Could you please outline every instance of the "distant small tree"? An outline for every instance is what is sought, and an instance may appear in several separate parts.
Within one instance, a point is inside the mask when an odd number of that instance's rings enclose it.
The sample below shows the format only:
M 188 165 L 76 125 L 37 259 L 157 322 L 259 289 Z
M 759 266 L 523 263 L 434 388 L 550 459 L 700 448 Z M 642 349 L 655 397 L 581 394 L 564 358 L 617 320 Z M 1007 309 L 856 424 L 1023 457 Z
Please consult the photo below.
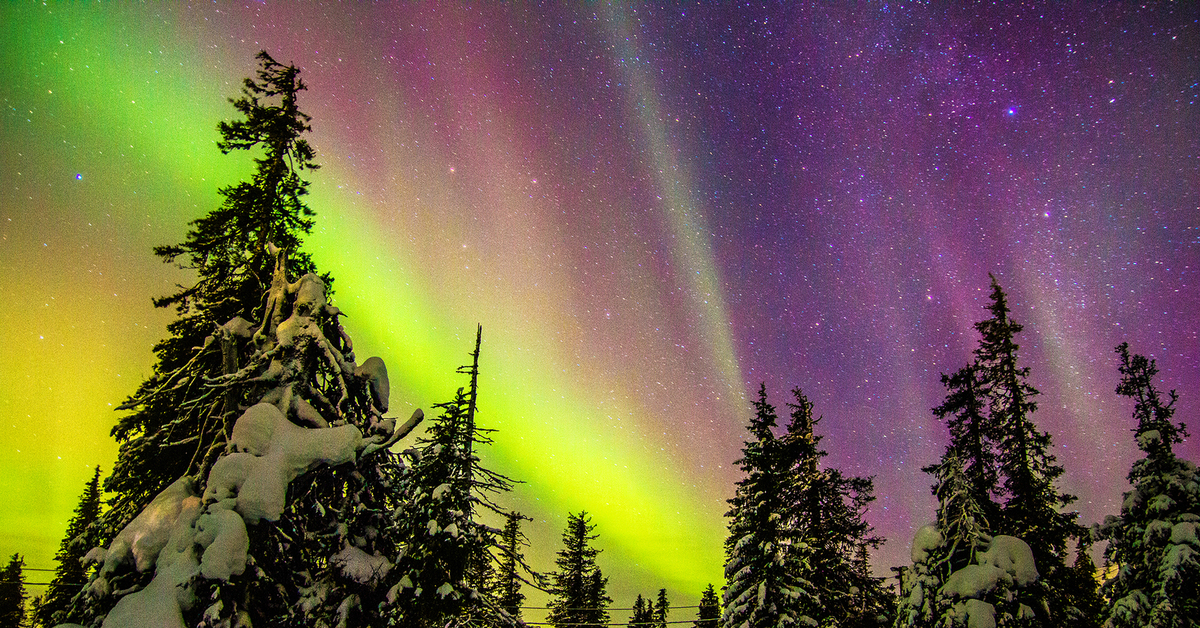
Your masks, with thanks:
M 506 516 L 506 522 L 500 538 L 499 551 L 499 565 L 496 577 L 495 593 L 499 604 L 511 617 L 521 620 L 521 607 L 526 598 L 522 591 L 522 584 L 526 581 L 522 574 L 523 570 L 532 575 L 525 564 L 522 548 L 528 545 L 528 539 L 520 530 L 522 520 L 532 521 L 516 512 L 508 512 Z
M 11 557 L 9 562 L 0 574 L 0 628 L 20 628 L 25 626 L 25 602 L 27 595 L 24 585 L 24 577 L 23 573 L 24 563 L 23 559 L 18 553 L 14 553 Z
M 57 564 L 55 573 L 45 594 L 36 599 L 31 614 L 38 625 L 50 627 L 69 620 L 65 613 L 70 606 L 72 600 L 82 589 L 89 576 L 83 562 L 84 555 L 96 544 L 96 529 L 92 526 L 100 516 L 101 506 L 99 482 L 101 468 L 97 466 L 82 495 L 55 557 Z
M 1101 593 L 1101 584 L 1098 578 L 1096 566 L 1091 557 L 1092 535 L 1089 530 L 1084 530 L 1076 539 L 1075 557 L 1073 563 L 1067 567 L 1061 585 L 1067 598 L 1073 600 L 1079 611 L 1078 620 L 1073 624 L 1073 628 L 1097 628 L 1103 615 L 1105 603 Z
M 636 599 L 632 607 L 633 612 L 627 625 L 631 628 L 648 628 L 654 624 L 654 615 L 651 606 L 643 596 L 639 594 Z
M 667 624 L 667 619 L 669 612 L 669 604 L 666 589 L 664 588 L 659 591 L 654 607 L 653 618 L 655 628 L 665 628 Z
M 549 574 L 551 599 L 549 603 L 550 611 L 547 621 L 558 628 L 579 628 L 583 626 L 601 626 L 609 622 L 608 607 L 612 600 L 606 594 L 607 581 L 596 562 L 600 550 L 592 546 L 592 542 L 598 538 L 586 512 L 581 512 L 577 515 L 569 513 L 566 529 L 563 534 L 563 546 L 556 559 L 557 570 Z
M 720 600 L 712 584 L 709 584 L 702 593 L 700 600 L 697 620 L 693 623 L 693 628 L 717 628 L 718 622 L 720 615 Z

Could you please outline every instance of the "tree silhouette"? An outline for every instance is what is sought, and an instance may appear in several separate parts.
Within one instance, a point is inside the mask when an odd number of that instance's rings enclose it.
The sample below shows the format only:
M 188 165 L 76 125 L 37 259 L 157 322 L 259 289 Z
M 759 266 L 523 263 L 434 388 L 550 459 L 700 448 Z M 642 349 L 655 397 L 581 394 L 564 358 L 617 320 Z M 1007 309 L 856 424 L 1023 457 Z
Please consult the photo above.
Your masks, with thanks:
M 157 358 L 153 373 L 119 409 L 128 411 L 111 431 L 121 445 L 112 473 L 103 484 L 114 496 L 103 517 L 99 541 L 107 542 L 169 484 L 185 474 L 206 472 L 224 448 L 232 422 L 245 400 L 232 387 L 219 394 L 205 385 L 207 381 L 238 370 L 254 346 L 226 324 L 233 320 L 259 321 L 264 313 L 263 296 L 271 285 L 276 259 L 267 246 L 268 242 L 289 252 L 294 278 L 316 271 L 309 256 L 300 250 L 301 236 L 311 231 L 313 212 L 302 202 L 309 183 L 301 178 L 302 171 L 317 169 L 314 152 L 302 135 L 310 130 L 309 117 L 299 109 L 297 97 L 306 88 L 296 67 L 280 64 L 264 51 L 258 54 L 259 66 L 256 77 L 245 79 L 241 96 L 230 101 L 242 118 L 219 124 L 219 147 L 225 154 L 235 150 L 259 150 L 251 180 L 221 188 L 222 205 L 195 221 L 182 244 L 155 247 L 155 255 L 196 273 L 196 284 L 154 301 L 157 307 L 174 307 L 179 318 L 168 325 L 169 336 L 153 348 Z
M 1144 455 L 1132 465 L 1128 478 L 1133 488 L 1124 495 L 1120 515 L 1108 517 L 1098 529 L 1099 536 L 1109 542 L 1105 555 L 1108 563 L 1116 567 L 1116 575 L 1103 585 L 1109 602 L 1104 614 L 1105 626 L 1120 628 L 1137 626 L 1170 627 L 1194 626 L 1200 613 L 1200 544 L 1197 540 L 1197 530 L 1200 525 L 1200 475 L 1195 464 L 1175 456 L 1173 449 L 1187 434 L 1185 425 L 1173 422 L 1177 394 L 1172 390 L 1164 397 L 1155 386 L 1156 362 L 1141 355 L 1130 354 L 1127 342 L 1117 346 L 1122 378 L 1115 392 L 1134 401 L 1135 441 Z
M 567 525 L 562 537 L 564 547 L 557 554 L 556 562 L 557 570 L 549 574 L 551 599 L 549 603 L 550 611 L 547 621 L 558 628 L 577 628 L 581 626 L 601 626 L 609 622 L 608 606 L 612 600 L 606 594 L 607 581 L 595 560 L 601 551 L 593 546 L 592 542 L 598 538 L 586 512 L 568 515 Z
M 73 515 L 55 558 L 57 564 L 54 575 L 45 594 L 37 599 L 31 614 L 38 625 L 51 626 L 68 621 L 67 611 L 73 598 L 81 591 L 89 575 L 82 559 L 95 543 L 96 530 L 93 525 L 99 517 L 101 509 L 100 488 L 100 470 L 98 466 L 87 484 Z

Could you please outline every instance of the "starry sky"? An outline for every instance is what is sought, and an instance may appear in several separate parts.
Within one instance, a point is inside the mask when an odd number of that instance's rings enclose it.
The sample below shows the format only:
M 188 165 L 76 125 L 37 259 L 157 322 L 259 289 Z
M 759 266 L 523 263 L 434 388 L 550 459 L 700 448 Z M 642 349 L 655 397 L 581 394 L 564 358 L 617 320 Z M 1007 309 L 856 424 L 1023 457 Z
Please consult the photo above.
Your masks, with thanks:
M 319 216 L 305 247 L 336 277 L 335 298 L 361 357 L 381 355 L 391 371 L 393 413 L 451 399 L 479 323 L 484 327 L 480 422 L 499 431 L 484 464 L 525 482 L 506 502 L 530 516 L 531 563 L 549 571 L 568 511 L 591 513 L 616 608 L 665 586 L 675 605 L 694 604 L 706 583 L 721 584 L 726 499 L 732 495 L 751 399 L 762 382 L 780 411 L 797 385 L 814 401 L 828 466 L 875 478 L 877 496 L 868 517 L 888 543 L 871 558 L 878 574 L 906 562 L 912 531 L 934 516 L 929 478 L 918 470 L 941 455 L 948 434 L 929 412 L 944 396 L 938 376 L 968 363 L 994 273 L 1008 293 L 1031 383 L 1042 392 L 1035 421 L 1049 431 L 1084 524 L 1116 512 L 1134 449 L 1130 404 L 1115 395 L 1117 343 L 1158 359 L 1161 386 L 1181 391 L 1178 418 L 1195 421 L 1200 399 L 1200 5 L 1193 3 L 934 3 L 607 4 L 443 3 L 370 4 L 221 2 L 190 5 L 0 4 L 0 451 L 0 553 L 22 552 L 31 567 L 47 567 L 93 467 L 112 468 L 114 409 L 151 370 L 151 350 L 172 317 L 149 302 L 191 277 L 151 255 L 151 246 L 182 241 L 187 224 L 218 205 L 217 189 L 249 175 L 248 154 L 220 155 L 216 130 L 260 49 L 302 69 L 318 164 L 308 201 Z M 1200 449 L 1194 437 L 1178 450 L 1197 461 Z

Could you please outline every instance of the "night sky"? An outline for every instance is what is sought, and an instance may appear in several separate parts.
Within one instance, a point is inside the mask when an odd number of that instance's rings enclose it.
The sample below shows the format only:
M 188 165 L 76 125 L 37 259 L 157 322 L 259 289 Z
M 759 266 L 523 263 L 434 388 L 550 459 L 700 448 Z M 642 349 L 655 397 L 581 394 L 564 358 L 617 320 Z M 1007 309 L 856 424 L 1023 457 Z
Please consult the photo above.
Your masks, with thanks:
M 217 190 L 250 174 L 250 154 L 220 155 L 216 130 L 260 49 L 301 68 L 317 163 L 308 203 L 319 215 L 305 246 L 336 279 L 334 297 L 361 358 L 379 354 L 389 366 L 396 415 L 453 398 L 479 322 L 484 327 L 480 424 L 499 430 L 484 464 L 525 482 L 506 503 L 532 516 L 530 562 L 549 571 L 568 512 L 591 512 L 616 608 L 666 586 L 675 605 L 694 604 L 706 583 L 721 584 L 726 501 L 732 494 L 752 396 L 763 381 L 780 412 L 797 385 L 814 401 L 828 466 L 875 477 L 877 496 L 868 517 L 888 543 L 872 557 L 877 573 L 906 562 L 911 534 L 935 513 L 924 467 L 940 456 L 948 435 L 929 410 L 945 396 L 938 377 L 969 362 L 994 273 L 1008 293 L 1030 382 L 1042 392 L 1034 421 L 1049 432 L 1085 525 L 1117 512 L 1134 449 L 1130 402 L 1115 395 L 1117 343 L 1158 359 L 1161 387 L 1181 391 L 1178 418 L 1196 424 L 1200 377 L 1200 3 L 1001 4 L 817 3 L 528 7 L 524 3 L 296 4 L 270 3 L 133 6 L 1 4 L 0 14 L 0 555 L 22 552 L 29 566 L 47 568 L 92 468 L 113 466 L 115 408 L 151 370 L 152 348 L 172 316 L 150 302 L 191 277 L 152 256 L 151 246 L 182 241 L 188 223 L 218 205 Z M 1195 436 L 1177 449 L 1194 462 L 1200 451 Z

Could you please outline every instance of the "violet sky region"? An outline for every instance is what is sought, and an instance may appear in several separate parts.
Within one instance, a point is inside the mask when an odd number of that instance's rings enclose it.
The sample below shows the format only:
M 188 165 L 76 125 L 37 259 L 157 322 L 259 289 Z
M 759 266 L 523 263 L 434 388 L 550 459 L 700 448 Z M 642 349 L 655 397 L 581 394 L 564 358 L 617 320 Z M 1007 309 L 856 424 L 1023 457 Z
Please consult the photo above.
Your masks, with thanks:
M 800 387 L 816 405 L 827 465 L 876 479 L 869 519 L 888 543 L 871 558 L 878 574 L 906 562 L 911 534 L 935 512 L 924 467 L 940 456 L 948 435 L 929 410 L 944 398 L 939 376 L 970 361 L 993 272 L 1008 293 L 1031 383 L 1042 392 L 1035 421 L 1048 432 L 1085 525 L 1117 512 L 1135 450 L 1129 401 L 1115 396 L 1117 343 L 1158 359 L 1161 387 L 1181 391 L 1177 417 L 1194 425 L 1200 399 L 1200 3 L 1059 2 L 961 6 L 951 3 L 588 4 L 536 7 L 524 3 L 218 3 L 133 5 L 0 4 L 0 347 L 0 555 L 22 552 L 29 567 L 47 568 L 91 469 L 114 463 L 113 410 L 147 376 L 170 315 L 149 302 L 191 277 L 152 256 L 151 246 L 181 241 L 190 222 L 218 204 L 217 189 L 249 175 L 248 154 L 220 155 L 216 130 L 260 49 L 302 68 L 318 163 L 307 202 L 319 215 L 305 246 L 336 280 L 334 297 L 361 357 L 382 356 L 391 372 L 393 413 L 452 399 L 478 323 L 484 325 L 480 422 L 499 431 L 484 463 L 524 482 L 507 503 L 530 516 L 531 563 L 550 571 L 567 512 L 591 512 L 616 609 L 665 586 L 675 606 L 694 604 L 706 583 L 721 584 L 725 519 L 752 397 L 763 382 L 783 415 L 791 387 Z M 1195 462 L 1200 450 L 1193 436 L 1178 451 Z

